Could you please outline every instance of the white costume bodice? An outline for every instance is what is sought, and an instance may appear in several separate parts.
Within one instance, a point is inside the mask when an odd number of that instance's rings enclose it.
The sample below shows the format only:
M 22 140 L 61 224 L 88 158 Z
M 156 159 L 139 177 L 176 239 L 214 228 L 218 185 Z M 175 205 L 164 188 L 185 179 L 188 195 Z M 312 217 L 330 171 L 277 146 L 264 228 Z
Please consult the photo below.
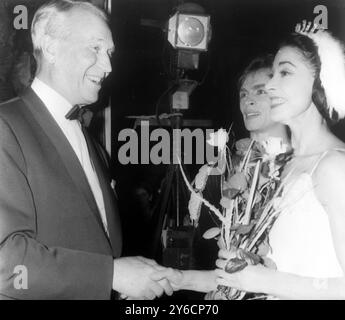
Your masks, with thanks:
M 272 250 L 268 256 L 276 263 L 278 271 L 286 272 L 308 277 L 323 278 L 341 277 L 344 276 L 342 269 L 337 258 L 332 238 L 330 225 L 327 213 L 319 201 L 315 194 L 312 175 L 318 164 L 328 151 L 323 153 L 310 173 L 305 172 L 299 175 L 292 181 L 288 182 L 284 188 L 283 196 L 281 204 L 283 210 L 275 221 L 269 234 L 269 242 Z

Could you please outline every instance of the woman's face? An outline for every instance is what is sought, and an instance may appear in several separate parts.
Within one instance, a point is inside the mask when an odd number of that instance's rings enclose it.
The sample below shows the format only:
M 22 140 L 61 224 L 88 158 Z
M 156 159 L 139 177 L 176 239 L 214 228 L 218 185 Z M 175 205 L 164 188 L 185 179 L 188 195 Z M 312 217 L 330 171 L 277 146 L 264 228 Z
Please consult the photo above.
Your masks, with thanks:
M 266 88 L 271 99 L 271 117 L 273 121 L 279 122 L 287 124 L 292 120 L 307 110 L 312 104 L 312 91 L 314 79 L 314 73 L 309 63 L 305 58 L 299 49 L 292 47 L 282 47 L 275 56 L 273 67 L 273 76 L 270 81 L 266 84 Z

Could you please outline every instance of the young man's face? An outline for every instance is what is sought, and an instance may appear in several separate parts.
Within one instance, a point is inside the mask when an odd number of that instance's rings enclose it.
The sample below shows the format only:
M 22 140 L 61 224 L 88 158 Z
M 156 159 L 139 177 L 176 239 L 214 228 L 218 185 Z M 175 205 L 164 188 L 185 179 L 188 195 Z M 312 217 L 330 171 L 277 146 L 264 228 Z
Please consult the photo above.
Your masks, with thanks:
M 266 83 L 271 79 L 271 69 L 260 69 L 247 75 L 240 89 L 240 108 L 246 129 L 251 132 L 256 131 L 264 131 L 274 124 L 270 117 L 271 107 L 271 101 L 265 87 Z

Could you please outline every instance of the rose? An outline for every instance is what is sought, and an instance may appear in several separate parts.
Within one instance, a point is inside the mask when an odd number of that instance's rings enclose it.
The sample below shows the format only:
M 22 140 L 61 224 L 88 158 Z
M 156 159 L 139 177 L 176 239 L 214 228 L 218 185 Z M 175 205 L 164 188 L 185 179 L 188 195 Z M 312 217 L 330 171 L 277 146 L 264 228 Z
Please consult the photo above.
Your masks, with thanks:
M 235 145 L 236 149 L 236 153 L 239 155 L 244 156 L 247 152 L 251 144 L 251 139 L 249 138 L 243 138 L 245 139 L 241 139 L 237 141 L 236 141 Z
M 224 189 L 230 188 L 238 190 L 242 192 L 243 191 L 247 188 L 248 185 L 247 182 L 245 174 L 242 172 L 238 172 L 234 174 L 233 174 L 226 183 L 224 187 Z
M 287 152 L 288 146 L 285 144 L 284 144 L 282 139 L 277 137 L 270 137 L 265 140 L 261 142 L 261 143 L 264 148 L 265 152 L 268 156 L 268 157 L 272 159 L 276 157 L 278 155 Z
M 225 148 L 227 141 L 228 143 L 229 138 L 228 134 L 226 130 L 221 128 L 216 132 L 214 132 L 210 133 L 210 137 L 207 141 L 208 144 L 212 146 L 217 147 L 219 151 L 223 151 Z
M 223 196 L 229 199 L 233 199 L 240 193 L 246 190 L 247 186 L 247 181 L 244 173 L 240 172 L 237 172 L 229 178 L 229 180 L 224 183 L 223 188 Z M 224 199 L 221 203 L 222 207 L 227 207 L 223 204 L 229 203 L 225 200 Z

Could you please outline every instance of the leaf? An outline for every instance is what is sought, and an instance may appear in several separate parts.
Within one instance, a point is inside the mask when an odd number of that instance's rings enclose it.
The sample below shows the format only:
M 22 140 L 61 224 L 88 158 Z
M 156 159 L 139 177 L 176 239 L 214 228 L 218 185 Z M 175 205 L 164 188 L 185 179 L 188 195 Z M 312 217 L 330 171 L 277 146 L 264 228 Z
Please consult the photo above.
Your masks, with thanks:
M 227 249 L 226 246 L 225 242 L 223 238 L 224 237 L 219 237 L 218 242 L 217 240 L 217 244 L 219 248 L 220 249 Z
M 243 221 L 245 224 L 249 224 L 251 215 L 254 197 L 255 197 L 257 182 L 259 175 L 259 173 L 261 162 L 260 160 L 256 162 L 255 170 L 252 181 L 251 183 L 249 196 L 247 202 L 245 213 L 243 220 Z
M 196 189 L 201 190 L 203 190 L 205 187 L 207 179 L 209 174 L 212 169 L 212 167 L 210 167 L 206 164 L 207 165 L 204 165 L 200 168 L 198 173 L 195 178 L 195 185 Z
M 190 218 L 193 222 L 197 223 L 199 219 L 200 215 L 201 205 L 202 207 L 202 201 L 197 197 L 197 193 L 195 192 L 194 191 L 191 195 L 188 205 L 189 215 L 190 213 Z
M 229 230 L 233 231 L 238 229 L 241 225 L 242 224 L 236 223 L 231 227 L 231 229 Z
M 258 220 L 259 219 L 261 215 L 264 210 L 264 209 L 265 208 L 261 207 L 255 211 L 254 216 L 254 220 Z
M 265 184 L 269 181 L 271 180 L 262 174 L 262 168 L 261 171 L 260 177 L 258 181 L 258 185 L 257 189 L 259 189 Z
M 259 254 L 261 256 L 267 256 L 269 253 L 271 248 L 270 247 L 269 242 L 268 244 L 267 240 L 262 241 L 258 246 L 258 249 L 257 254 Z
M 260 203 L 262 199 L 262 195 L 258 192 L 256 192 L 255 195 L 254 202 L 255 204 Z
M 249 191 L 246 189 L 241 195 L 243 199 L 245 199 L 247 202 L 249 195 Z
M 266 153 L 266 151 L 264 147 L 261 143 L 256 142 L 253 147 L 253 149 L 257 154 L 258 155 L 262 156 L 262 155 Z
M 220 168 L 220 166 L 216 166 L 212 168 L 212 174 L 213 176 L 218 175 L 222 175 L 225 171 L 226 166 L 224 165 L 223 164 Z
M 269 174 L 270 170 L 269 167 L 269 163 L 267 162 L 263 162 L 261 168 L 261 172 L 262 176 L 268 179 L 269 179 Z
M 254 224 L 252 223 L 248 225 L 239 225 L 236 230 L 236 235 L 245 235 L 249 233 L 250 233 L 254 226 Z
M 236 198 L 241 191 L 241 190 L 236 189 L 232 188 L 228 188 L 223 191 L 224 196 L 228 198 L 232 199 Z
M 227 183 L 227 185 L 230 189 L 231 188 L 243 191 L 244 190 L 247 188 L 247 181 L 244 173 L 242 172 L 238 172 L 233 175 L 232 175 Z
M 276 164 L 279 166 L 283 166 L 289 161 L 290 161 L 293 155 L 293 149 L 290 150 L 284 153 L 279 154 L 275 159 Z
M 243 270 L 248 264 L 245 260 L 237 258 L 231 258 L 227 263 L 225 267 L 225 271 L 228 273 L 234 273 Z
M 221 229 L 217 227 L 214 227 L 209 229 L 203 234 L 202 238 L 203 237 L 205 239 L 210 239 L 214 238 L 220 234 L 221 230 Z
M 245 251 L 246 250 L 240 249 L 239 248 L 238 253 L 239 257 L 244 260 L 249 264 L 252 265 L 256 265 L 262 263 L 262 258 L 258 255 L 254 253 Z
M 231 158 L 231 159 L 233 166 L 233 167 L 238 168 L 240 167 L 241 162 L 242 158 L 241 156 L 237 154 L 233 154 Z

